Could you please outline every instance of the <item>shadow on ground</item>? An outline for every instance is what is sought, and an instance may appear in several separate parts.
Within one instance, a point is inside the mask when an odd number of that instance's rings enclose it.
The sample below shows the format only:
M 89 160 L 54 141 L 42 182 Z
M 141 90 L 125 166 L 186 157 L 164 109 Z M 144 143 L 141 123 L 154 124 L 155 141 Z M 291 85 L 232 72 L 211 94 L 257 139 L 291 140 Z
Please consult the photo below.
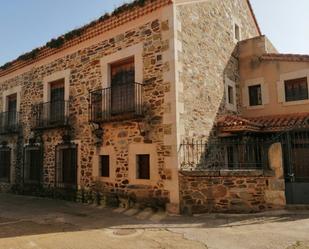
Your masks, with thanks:
M 261 224 L 285 222 L 309 219 L 309 211 L 300 211 L 294 212 L 288 211 L 272 212 L 260 214 L 241 215 L 207 214 L 196 216 L 168 216 L 161 212 L 154 213 L 150 210 L 120 209 L 115 209 L 103 208 L 68 202 L 57 200 L 32 197 L 19 196 L 6 194 L 0 194 L 0 238 L 4 238 L 17 237 L 29 235 L 39 235 L 52 233 L 81 231 L 103 229 L 112 229 L 121 235 L 130 234 L 129 230 L 144 229 L 158 229 L 213 228 L 236 227 Z

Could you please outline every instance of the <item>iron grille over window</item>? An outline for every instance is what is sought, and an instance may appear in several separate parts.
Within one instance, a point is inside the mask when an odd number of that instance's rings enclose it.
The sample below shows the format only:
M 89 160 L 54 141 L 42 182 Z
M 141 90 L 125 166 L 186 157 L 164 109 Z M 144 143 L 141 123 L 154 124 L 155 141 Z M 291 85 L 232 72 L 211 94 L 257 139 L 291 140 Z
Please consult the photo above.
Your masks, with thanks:
M 219 138 L 213 141 L 184 141 L 181 146 L 181 149 L 179 153 L 182 169 L 216 170 L 227 169 L 245 169 L 243 170 L 252 169 L 265 169 L 268 167 L 267 154 L 267 149 L 271 143 L 266 139 L 255 137 L 241 137 L 237 138 Z
M 110 64 L 110 76 L 111 82 L 110 87 L 104 89 L 91 92 L 91 121 L 96 122 L 102 122 L 129 118 L 139 116 L 142 114 L 142 84 L 135 83 L 135 69 L 134 56 L 126 59 Z
M 249 86 L 249 102 L 250 106 L 255 106 L 262 105 L 262 100 L 261 85 L 256 85 L 252 86 Z
M 133 83 L 129 82 L 129 83 L 124 84 L 94 91 L 90 93 L 91 103 L 90 114 L 92 122 L 106 122 L 114 120 L 125 119 L 133 117 L 139 117 L 143 115 L 142 108 L 142 91 L 143 85 L 139 83 Z
M 77 186 L 77 145 L 73 144 L 67 144 L 69 145 L 63 144 L 65 145 L 61 145 L 57 146 L 56 151 L 56 187 L 61 188 L 76 188 Z
M 0 148 L 0 181 L 5 182 L 10 182 L 10 176 L 11 158 L 11 149 L 7 147 L 2 147 L 4 148 Z
M 307 77 L 302 78 L 285 81 L 285 93 L 286 101 L 288 102 L 293 101 L 304 100 L 308 99 L 308 90 Z
M 64 126 L 68 125 L 69 109 L 69 102 L 67 101 L 55 101 L 51 102 L 41 103 L 33 106 L 33 128 L 38 129 L 51 128 L 53 127 Z
M 39 184 L 41 181 L 42 167 L 43 157 L 42 150 L 40 147 L 36 146 L 26 146 L 24 150 L 24 168 L 23 173 L 24 183 L 35 184 Z
M 20 126 L 19 123 L 19 113 L 15 111 L 9 111 L 11 112 L 6 112 L 0 113 L 0 132 L 1 134 L 16 133 L 18 132 Z
M 136 155 L 137 171 L 137 179 L 150 179 L 150 155 L 146 154 Z

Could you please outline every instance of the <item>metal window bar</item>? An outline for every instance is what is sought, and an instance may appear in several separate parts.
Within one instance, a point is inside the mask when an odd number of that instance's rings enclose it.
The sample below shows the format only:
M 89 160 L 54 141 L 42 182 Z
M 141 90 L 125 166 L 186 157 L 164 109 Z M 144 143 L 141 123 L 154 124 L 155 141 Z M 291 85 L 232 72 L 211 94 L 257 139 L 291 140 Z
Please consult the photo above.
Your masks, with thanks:
M 0 182 L 10 182 L 11 170 L 11 149 L 8 147 L 3 147 L 1 148 L 0 149 Z
M 42 181 L 42 175 L 43 155 L 43 151 L 41 147 L 37 146 L 26 146 L 24 149 L 24 157 L 23 178 L 23 182 L 26 184 L 34 184 L 39 185 Z
M 71 145 L 61 145 L 57 146 L 56 151 L 56 166 L 55 183 L 55 187 L 65 189 L 63 188 L 73 189 L 77 189 L 77 145 L 73 144 L 69 144 Z
M 134 116 L 142 116 L 142 107 L 143 99 L 142 97 L 143 85 L 139 83 L 129 83 L 120 85 L 112 86 L 108 88 L 101 89 L 90 92 L 90 118 L 92 122 L 103 122 L 112 120 L 116 118 L 120 115 L 127 114 L 131 114 Z
M 68 125 L 69 109 L 69 101 L 53 101 L 55 102 L 51 102 L 41 103 L 33 106 L 33 127 L 36 128 L 44 128 L 62 126 Z
M 0 133 L 4 134 L 7 133 L 13 133 L 18 132 L 19 126 L 19 112 L 3 112 L 1 113 L 0 114 Z
M 264 169 L 268 167 L 267 149 L 271 144 L 267 139 L 252 137 L 245 137 L 243 138 L 221 138 L 207 141 L 203 140 L 185 140 L 181 145 L 179 153 L 181 168 L 184 170 L 209 170 L 232 169 L 238 170 L 239 169 Z

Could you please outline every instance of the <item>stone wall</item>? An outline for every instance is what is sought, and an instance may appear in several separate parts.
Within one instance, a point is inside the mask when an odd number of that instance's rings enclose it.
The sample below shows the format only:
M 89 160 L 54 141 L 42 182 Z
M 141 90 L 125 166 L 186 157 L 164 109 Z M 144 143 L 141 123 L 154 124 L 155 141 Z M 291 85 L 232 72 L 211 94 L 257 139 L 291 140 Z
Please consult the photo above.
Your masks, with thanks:
M 229 112 L 226 108 L 225 91 L 224 81 L 226 77 L 235 82 L 237 91 L 237 105 L 240 106 L 239 71 L 239 67 L 237 45 L 234 38 L 234 23 L 239 24 L 241 31 L 241 39 L 246 39 L 259 35 L 246 0 L 213 0 L 211 1 L 202 1 L 178 4 L 176 9 L 176 13 L 178 24 L 178 41 L 179 63 L 182 67 L 179 71 L 178 103 L 179 107 L 179 128 L 180 138 L 206 137 L 211 133 L 215 119 L 218 114 L 223 114 Z
M 129 169 L 128 158 L 130 144 L 152 144 L 156 149 L 156 166 L 158 178 L 155 182 L 144 183 L 148 198 L 161 198 L 170 201 L 171 188 L 166 187 L 166 182 L 177 181 L 171 174 L 172 168 L 177 166 L 167 162 L 173 153 L 170 144 L 164 142 L 164 137 L 171 134 L 172 121 L 163 123 L 163 115 L 168 111 L 166 106 L 171 105 L 170 101 L 166 101 L 165 97 L 171 90 L 170 77 L 166 77 L 170 70 L 171 64 L 170 47 L 169 40 L 172 34 L 170 16 L 165 13 L 167 9 L 152 13 L 148 19 L 144 17 L 142 22 L 137 22 L 138 26 L 132 25 L 127 31 L 116 31 L 114 36 L 107 38 L 103 37 L 101 41 L 85 48 L 77 49 L 73 52 L 51 62 L 31 67 L 22 72 L 0 78 L 0 96 L 5 91 L 17 86 L 21 86 L 21 104 L 20 108 L 22 128 L 19 145 L 21 149 L 15 158 L 23 158 L 22 149 L 29 141 L 31 130 L 32 106 L 43 101 L 43 84 L 44 78 L 60 71 L 70 70 L 69 87 L 70 103 L 69 107 L 72 141 L 78 144 L 78 184 L 80 189 L 90 189 L 99 181 L 105 190 L 116 192 L 126 192 L 126 186 L 132 187 L 129 177 Z M 137 44 L 142 46 L 142 75 L 144 86 L 143 94 L 145 110 L 147 113 L 142 125 L 133 120 L 129 119 L 122 122 L 113 122 L 100 125 L 104 130 L 102 146 L 111 146 L 116 156 L 115 179 L 111 179 L 106 183 L 93 174 L 93 168 L 95 157 L 100 149 L 96 145 L 96 140 L 89 122 L 89 91 L 102 88 L 102 69 L 100 63 L 100 59 Z M 62 142 L 62 138 L 66 131 L 59 128 L 36 132 L 37 137 L 41 137 L 44 149 L 43 172 L 43 183 L 45 187 L 53 187 L 55 183 L 55 147 Z M 12 168 L 16 169 L 13 184 L 20 184 L 22 161 L 21 159 L 18 166 L 13 163 Z M 147 127 L 147 139 L 141 135 L 140 125 Z M 12 136 L 7 137 L 1 137 L 1 141 L 10 140 Z M 174 195 L 178 196 L 178 188 L 174 188 Z M 4 104 L 1 97 L 0 104 L 0 110 Z
M 279 186 L 272 183 L 277 182 L 275 176 L 272 172 L 254 171 L 214 171 L 210 172 L 205 171 L 201 172 L 180 172 L 180 182 L 181 208 L 182 212 L 189 214 L 211 212 L 222 212 L 241 213 L 265 211 L 271 209 L 277 209 L 284 208 L 285 203 L 284 190 L 284 184 Z M 276 195 L 272 195 L 273 191 L 275 191 Z

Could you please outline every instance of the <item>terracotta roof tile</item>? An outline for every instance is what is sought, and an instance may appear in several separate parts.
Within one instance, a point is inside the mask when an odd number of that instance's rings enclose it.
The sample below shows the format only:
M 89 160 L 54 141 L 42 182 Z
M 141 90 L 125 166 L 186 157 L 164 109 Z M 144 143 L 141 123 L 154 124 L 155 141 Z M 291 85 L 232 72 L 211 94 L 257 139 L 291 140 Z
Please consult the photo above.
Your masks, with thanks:
M 16 59 L 10 62 L 6 63 L 7 66 L 3 65 L 0 69 L 0 77 L 8 74 L 26 66 L 32 64 L 45 58 L 58 53 L 66 49 L 104 33 L 120 26 L 126 23 L 139 18 L 152 12 L 167 5 L 172 4 L 172 0 L 148 0 L 144 2 L 145 4 L 138 5 L 139 0 L 134 0 L 130 5 L 135 6 L 131 9 L 126 9 L 120 13 L 112 12 L 106 20 L 103 16 L 95 21 L 79 29 L 82 30 L 80 35 L 69 40 L 65 40 L 63 44 L 58 48 L 51 48 L 46 45 L 36 49 L 36 54 L 35 58 L 28 59 L 24 60 L 20 59 Z M 117 9 L 123 8 L 129 4 L 124 4 Z M 57 39 L 65 37 L 64 35 L 57 38 Z
M 296 128 L 309 128 L 309 113 L 294 113 L 296 114 L 280 115 L 276 115 L 256 117 L 242 117 L 234 115 L 222 116 L 217 119 L 217 127 L 226 132 L 241 131 L 254 131 L 263 132 L 282 131 L 291 129 Z

